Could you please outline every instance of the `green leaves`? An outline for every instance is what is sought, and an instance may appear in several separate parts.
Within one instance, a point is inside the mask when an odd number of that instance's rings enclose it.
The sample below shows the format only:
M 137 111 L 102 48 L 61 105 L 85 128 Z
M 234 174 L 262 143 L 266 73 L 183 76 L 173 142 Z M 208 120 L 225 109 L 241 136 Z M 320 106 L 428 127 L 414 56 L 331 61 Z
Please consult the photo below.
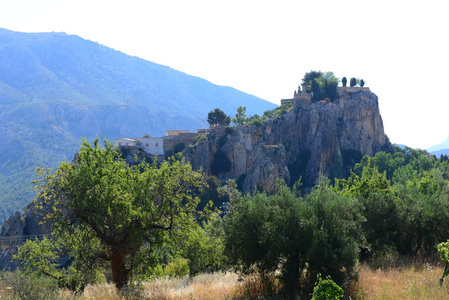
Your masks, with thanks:
M 47 216 L 53 223 L 55 232 L 67 243 L 71 240 L 71 236 L 66 234 L 78 231 L 86 245 L 93 245 L 102 250 L 104 258 L 110 259 L 114 280 L 119 288 L 127 284 L 128 273 L 132 270 L 133 264 L 127 264 L 126 260 L 131 259 L 147 241 L 151 241 L 152 246 L 163 242 L 164 236 L 161 232 L 169 232 L 174 235 L 183 235 L 195 220 L 196 207 L 199 202 L 196 192 L 204 187 L 204 178 L 201 174 L 192 170 L 191 166 L 182 161 L 170 159 L 159 165 L 155 162 L 151 164 L 143 162 L 134 166 L 128 166 L 119 153 L 111 144 L 105 141 L 101 148 L 98 139 L 91 145 L 85 140 L 73 163 L 63 162 L 54 174 L 41 172 L 42 179 L 39 183 L 40 197 L 53 204 L 53 211 Z M 76 243 L 72 243 L 73 250 L 77 250 Z

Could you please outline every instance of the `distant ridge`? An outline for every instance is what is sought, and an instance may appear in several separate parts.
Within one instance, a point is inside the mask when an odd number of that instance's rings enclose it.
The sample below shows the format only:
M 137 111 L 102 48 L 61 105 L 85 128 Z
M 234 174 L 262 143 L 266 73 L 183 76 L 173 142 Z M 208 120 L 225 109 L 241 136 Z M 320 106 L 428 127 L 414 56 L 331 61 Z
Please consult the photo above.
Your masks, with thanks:
M 235 114 L 237 106 L 246 106 L 248 115 L 261 114 L 266 110 L 273 109 L 277 105 L 229 87 L 215 85 L 204 79 L 188 75 L 179 71 L 126 54 L 76 36 L 63 33 L 21 33 L 0 28 L 0 141 L 0 223 L 14 211 L 23 207 L 35 196 L 30 189 L 36 166 L 56 166 L 59 161 L 70 159 L 79 146 L 81 137 L 92 139 L 97 136 L 101 138 L 136 137 L 145 135 L 162 136 L 169 129 L 183 129 L 192 131 L 207 126 L 207 112 L 217 107 L 229 114 Z
M 426 150 L 429 152 L 435 152 L 440 150 L 449 149 L 449 136 L 443 143 L 430 147 Z
M 449 155 L 449 149 L 440 149 L 442 150 L 434 151 L 430 152 L 430 154 L 434 155 L 438 158 L 442 156 L 443 155 Z

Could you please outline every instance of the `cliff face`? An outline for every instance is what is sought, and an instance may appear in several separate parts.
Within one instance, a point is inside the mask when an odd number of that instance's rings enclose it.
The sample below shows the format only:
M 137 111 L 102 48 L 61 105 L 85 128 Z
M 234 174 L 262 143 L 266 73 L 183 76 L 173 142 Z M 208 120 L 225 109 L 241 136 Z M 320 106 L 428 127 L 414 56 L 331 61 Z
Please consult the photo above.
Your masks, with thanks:
M 49 223 L 43 223 L 43 214 L 47 209 L 45 205 L 42 211 L 36 211 L 34 202 L 31 202 L 25 209 L 25 211 L 22 215 L 17 211 L 4 222 L 0 230 L 0 269 L 4 269 L 9 270 L 17 268 L 20 264 L 18 262 L 12 261 L 12 257 L 17 251 L 17 247 L 22 245 L 27 239 L 41 239 L 45 236 L 48 236 L 51 232 Z
M 382 119 L 379 112 L 377 96 L 368 90 L 359 90 L 341 89 L 340 98 L 333 103 L 325 100 L 302 107 L 297 102 L 292 110 L 278 117 L 267 120 L 260 126 L 241 126 L 223 136 L 199 143 L 184 150 L 184 154 L 196 169 L 203 168 L 207 174 L 215 174 L 222 180 L 235 178 L 247 193 L 257 187 L 265 188 L 268 192 L 273 190 L 277 178 L 282 178 L 288 183 L 292 183 L 302 177 L 302 181 L 307 187 L 315 184 L 321 175 L 332 177 L 344 176 L 352 166 L 356 162 L 364 155 L 373 155 L 383 149 L 387 149 L 392 146 L 384 132 Z M 220 163 L 224 153 L 229 160 L 226 167 L 217 169 L 214 165 L 217 152 L 220 152 Z

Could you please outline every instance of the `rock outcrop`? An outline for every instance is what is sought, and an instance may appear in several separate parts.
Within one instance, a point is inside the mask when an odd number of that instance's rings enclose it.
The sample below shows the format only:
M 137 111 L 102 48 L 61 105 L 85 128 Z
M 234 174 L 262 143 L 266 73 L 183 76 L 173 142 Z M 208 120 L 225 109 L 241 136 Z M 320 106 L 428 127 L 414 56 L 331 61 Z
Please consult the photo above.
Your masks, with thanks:
M 46 236 L 50 236 L 50 227 L 49 223 L 43 223 L 43 212 L 46 208 L 44 206 L 42 211 L 38 212 L 35 209 L 35 203 L 31 202 L 25 209 L 25 213 L 21 214 L 17 211 L 4 222 L 0 230 L 0 244 L 1 248 L 0 257 L 0 269 L 4 269 L 9 270 L 17 268 L 20 264 L 18 262 L 12 261 L 12 257 L 17 251 L 17 247 L 23 244 L 28 239 L 41 239 Z
M 340 98 L 332 103 L 326 100 L 304 106 L 296 102 L 291 110 L 277 117 L 266 120 L 260 125 L 241 126 L 220 136 L 210 137 L 208 141 L 201 142 L 184 150 L 183 154 L 195 169 L 203 168 L 206 173 L 218 176 L 221 180 L 236 179 L 246 193 L 259 186 L 269 192 L 273 190 L 277 178 L 282 178 L 288 183 L 293 183 L 301 177 L 304 185 L 310 187 L 317 183 L 320 176 L 339 177 L 346 175 L 349 169 L 364 155 L 373 155 L 392 146 L 384 132 L 382 119 L 379 112 L 377 95 L 366 89 L 339 88 Z M 221 168 L 217 168 L 214 162 L 220 152 Z M 227 166 L 222 157 L 224 153 L 228 159 Z

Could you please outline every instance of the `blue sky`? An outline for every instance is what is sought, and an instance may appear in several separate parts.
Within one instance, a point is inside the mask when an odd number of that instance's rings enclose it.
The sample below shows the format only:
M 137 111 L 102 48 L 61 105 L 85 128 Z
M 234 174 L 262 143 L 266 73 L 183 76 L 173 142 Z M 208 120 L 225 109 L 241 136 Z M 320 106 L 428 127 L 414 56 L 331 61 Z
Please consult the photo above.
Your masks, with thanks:
M 448 93 L 449 45 L 446 40 L 449 21 L 446 1 L 337 1 L 333 0 L 297 1 L 230 0 L 226 1 L 168 0 L 127 1 L 1 0 L 0 5 L 0 27 L 16 31 L 33 32 L 55 31 L 78 35 L 131 55 L 137 56 L 208 80 L 216 84 L 230 86 L 278 104 L 281 98 L 290 98 L 305 73 L 311 70 L 332 71 L 339 77 L 361 77 L 377 96 L 386 132 L 392 142 L 405 144 L 418 148 L 426 148 L 443 142 L 449 135 L 448 117 L 449 99 Z

